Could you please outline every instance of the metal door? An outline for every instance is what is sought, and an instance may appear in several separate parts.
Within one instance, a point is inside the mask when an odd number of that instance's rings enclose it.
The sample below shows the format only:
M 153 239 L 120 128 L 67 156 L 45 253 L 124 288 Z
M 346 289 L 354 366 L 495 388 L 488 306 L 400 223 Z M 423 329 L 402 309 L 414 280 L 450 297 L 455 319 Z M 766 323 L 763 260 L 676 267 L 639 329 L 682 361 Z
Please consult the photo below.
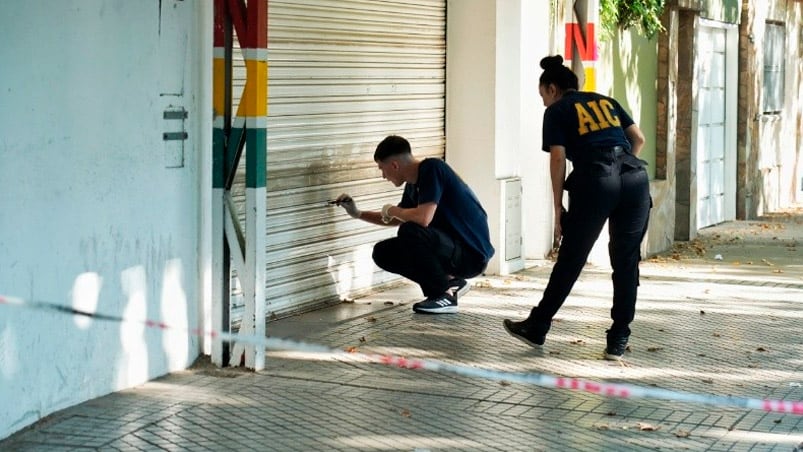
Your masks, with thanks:
M 698 37 L 698 87 L 696 137 L 697 214 L 697 229 L 723 222 L 726 218 L 726 83 L 726 29 L 701 25 Z
M 371 260 L 372 244 L 395 233 L 395 228 L 382 228 L 349 218 L 340 208 L 326 206 L 326 201 L 345 191 L 355 197 L 361 209 L 379 209 L 385 203 L 398 203 L 401 192 L 381 177 L 372 156 L 378 142 L 388 134 L 399 134 L 408 138 L 417 157 L 443 157 L 445 144 L 445 0 L 416 0 L 385 2 L 358 0 L 270 0 L 268 16 L 268 59 L 269 63 L 267 145 L 267 252 L 266 315 L 279 316 L 350 298 L 397 277 L 379 270 Z M 236 202 L 242 202 L 236 193 L 244 193 L 244 175 L 239 175 L 232 190 Z M 244 68 L 235 56 L 234 82 L 244 78 Z

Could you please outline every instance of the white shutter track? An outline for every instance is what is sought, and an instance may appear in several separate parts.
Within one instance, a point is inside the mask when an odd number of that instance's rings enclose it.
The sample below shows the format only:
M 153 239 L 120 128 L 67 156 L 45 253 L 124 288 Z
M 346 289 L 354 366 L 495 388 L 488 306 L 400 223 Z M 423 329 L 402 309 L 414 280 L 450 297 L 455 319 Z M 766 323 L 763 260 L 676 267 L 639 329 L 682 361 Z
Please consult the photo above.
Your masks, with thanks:
M 356 198 L 361 209 L 379 209 L 382 204 L 399 202 L 400 190 L 383 180 L 372 158 L 376 144 L 388 134 L 401 134 L 410 140 L 415 156 L 444 156 L 445 63 L 445 1 L 306 0 L 302 1 L 268 1 L 269 100 L 267 171 L 267 262 L 266 311 L 269 317 L 278 317 L 335 302 L 396 278 L 377 269 L 371 260 L 372 244 L 395 233 L 395 229 L 379 227 L 349 218 L 341 208 L 326 207 L 326 201 L 345 191 Z M 232 191 L 239 208 L 244 209 L 244 165 L 242 161 Z M 240 94 L 245 70 L 239 52 L 235 51 L 235 97 Z M 231 316 L 236 319 L 241 311 L 235 305 Z

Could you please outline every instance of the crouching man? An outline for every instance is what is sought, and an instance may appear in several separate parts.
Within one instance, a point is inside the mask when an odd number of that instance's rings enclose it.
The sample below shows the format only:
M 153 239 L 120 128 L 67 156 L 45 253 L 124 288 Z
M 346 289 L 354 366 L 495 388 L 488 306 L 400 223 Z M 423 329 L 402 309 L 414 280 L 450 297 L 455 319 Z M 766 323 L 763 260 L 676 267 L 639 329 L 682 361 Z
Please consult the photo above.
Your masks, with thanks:
M 374 159 L 384 178 L 398 187 L 405 183 L 402 199 L 397 205 L 387 204 L 379 211 L 360 211 L 351 196 L 343 193 L 334 201 L 352 217 L 378 225 L 398 226 L 397 236 L 379 242 L 374 246 L 373 259 L 380 268 L 406 277 L 419 285 L 426 299 L 412 305 L 414 312 L 431 314 L 454 313 L 458 312 L 458 298 L 470 289 L 466 279 L 482 274 L 495 251 L 490 242 L 487 214 L 471 189 L 444 161 L 434 158 L 416 159 L 412 154 L 409 142 L 403 137 L 392 135 L 385 138 L 376 148 Z

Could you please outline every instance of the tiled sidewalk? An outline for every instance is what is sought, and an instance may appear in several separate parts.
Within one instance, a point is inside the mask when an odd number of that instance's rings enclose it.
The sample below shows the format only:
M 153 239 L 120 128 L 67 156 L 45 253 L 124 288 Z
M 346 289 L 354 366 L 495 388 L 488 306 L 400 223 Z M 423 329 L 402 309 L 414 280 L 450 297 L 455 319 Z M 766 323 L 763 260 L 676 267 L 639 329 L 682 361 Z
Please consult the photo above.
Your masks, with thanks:
M 271 351 L 266 371 L 257 373 L 201 366 L 64 410 L 0 443 L 0 450 L 324 450 L 622 451 L 633 450 L 790 451 L 803 447 L 803 416 L 660 400 L 607 398 L 588 393 L 356 363 Z M 425 316 L 411 313 L 410 304 L 420 297 L 416 289 L 407 285 L 338 307 L 268 324 L 269 334 L 364 352 L 392 354 L 512 372 L 534 372 L 704 394 L 803 401 L 803 261 L 797 240 L 803 237 L 803 224 L 791 223 L 731 223 L 706 230 L 701 239 L 643 263 L 639 303 L 629 351 L 621 364 L 601 360 L 611 295 L 610 274 L 604 269 L 588 267 L 556 320 L 541 353 L 507 336 L 501 326 L 502 318 L 523 318 L 539 297 L 550 271 L 548 262 L 511 277 L 475 278 L 473 290 L 461 300 L 459 315 Z

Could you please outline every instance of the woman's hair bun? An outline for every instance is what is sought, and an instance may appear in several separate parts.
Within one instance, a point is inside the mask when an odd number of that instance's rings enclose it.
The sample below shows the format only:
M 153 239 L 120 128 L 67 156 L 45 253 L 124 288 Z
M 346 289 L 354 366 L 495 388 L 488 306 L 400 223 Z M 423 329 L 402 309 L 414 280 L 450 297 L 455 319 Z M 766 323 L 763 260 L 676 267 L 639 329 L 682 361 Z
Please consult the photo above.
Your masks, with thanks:
M 548 56 L 543 58 L 540 62 L 540 67 L 545 70 L 552 70 L 557 69 L 563 66 L 563 57 L 560 55 L 555 55 L 553 56 Z

